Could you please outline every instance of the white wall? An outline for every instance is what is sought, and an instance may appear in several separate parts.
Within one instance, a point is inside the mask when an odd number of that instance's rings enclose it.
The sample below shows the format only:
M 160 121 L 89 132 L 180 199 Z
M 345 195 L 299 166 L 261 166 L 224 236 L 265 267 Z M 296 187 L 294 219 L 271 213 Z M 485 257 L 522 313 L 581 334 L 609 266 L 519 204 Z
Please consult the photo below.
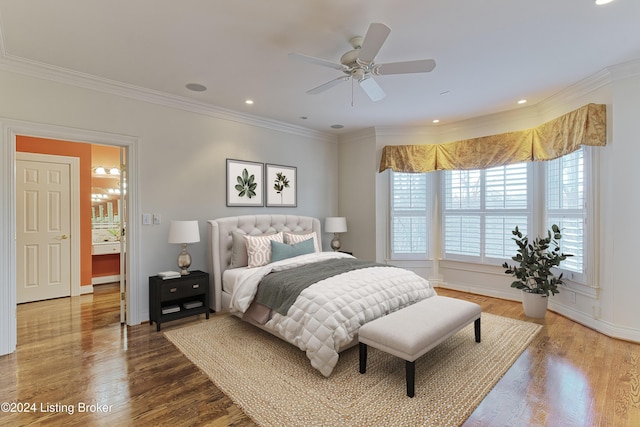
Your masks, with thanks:
M 122 96 L 114 90 L 99 91 L 6 71 L 0 71 L 0 121 L 22 121 L 133 137 L 137 142 L 138 165 L 134 164 L 129 173 L 136 176 L 138 185 L 136 199 L 139 213 L 159 213 L 162 219 L 161 225 L 141 226 L 141 218 L 131 219 L 139 222 L 139 258 L 136 262 L 139 273 L 128 286 L 137 296 L 134 311 L 136 323 L 148 320 L 148 277 L 162 270 L 175 269 L 179 247 L 167 243 L 169 220 L 174 219 L 196 219 L 200 223 L 201 243 L 190 245 L 189 251 L 193 258 L 192 269 L 207 270 L 206 253 L 206 220 L 229 215 L 286 213 L 322 217 L 338 215 L 338 140 L 331 135 L 277 123 L 237 116 L 220 114 L 196 108 L 188 112 L 179 102 L 174 109 L 171 101 L 147 102 L 134 95 Z M 297 167 L 297 208 L 226 208 L 225 177 L 227 158 L 293 166 Z M 11 188 L 3 181 L 0 201 L 0 223 L 3 232 L 0 256 L 9 261 L 11 239 L 6 238 L 11 234 L 10 196 Z M 11 323 L 12 306 L 3 298 L 0 320 L 1 351 L 11 350 L 12 345 L 6 341 L 8 327 Z M 0 173 L 3 179 L 10 177 L 14 166 L 8 160 L 13 149 L 5 136 L 2 141 Z M 0 296 L 8 296 L 9 276 L 4 271 L 0 285 Z M 323 235 L 327 248 L 330 239 Z
M 340 236 L 342 245 L 341 250 L 353 253 L 353 255 L 361 259 L 376 260 L 376 235 L 375 231 L 376 211 L 375 201 L 376 191 L 376 177 L 370 172 L 376 168 L 375 135 L 372 130 L 349 134 L 341 140 L 339 151 L 339 215 L 346 217 L 348 231 Z
M 640 318 L 637 314 L 637 303 L 640 299 L 640 290 L 633 267 L 638 253 L 633 231 L 640 213 L 640 192 L 633 190 L 633 183 L 639 182 L 637 161 L 640 157 L 640 120 L 640 61 L 635 61 L 603 71 L 535 106 L 451 124 L 418 128 L 376 128 L 374 134 L 365 142 L 357 138 L 342 136 L 340 144 L 340 182 L 376 182 L 375 194 L 359 195 L 356 201 L 341 195 L 339 210 L 345 216 L 355 218 L 368 228 L 355 235 L 350 232 L 348 238 L 369 257 L 383 262 L 388 255 L 388 210 L 389 202 L 388 173 L 377 173 L 381 150 L 385 145 L 424 144 L 453 141 L 533 127 L 592 102 L 608 104 L 608 146 L 594 149 L 599 166 L 598 211 L 593 219 L 597 222 L 600 234 L 598 243 L 600 268 L 598 279 L 601 288 L 596 292 L 578 285 L 552 298 L 550 308 L 579 322 L 612 336 L 640 341 Z M 436 260 L 419 262 L 393 262 L 411 269 L 445 287 L 508 299 L 519 300 L 519 292 L 509 287 L 510 281 L 502 268 Z M 361 162 L 360 158 L 370 158 L 375 150 L 376 164 L 372 168 L 369 162 Z M 571 301 L 572 291 L 575 292 L 575 302 Z M 375 211 L 367 208 L 372 204 L 376 206 Z
M 638 165 L 640 155 L 640 67 L 634 70 L 624 69 L 614 69 L 612 125 L 611 146 L 607 147 L 609 156 L 606 169 L 601 174 L 606 187 L 607 197 L 602 203 L 608 224 L 606 238 L 610 238 L 612 256 L 606 265 L 605 276 L 602 292 L 602 320 L 610 324 L 611 328 L 623 334 L 633 331 L 640 336 L 640 317 L 638 313 L 638 303 L 640 299 L 640 285 L 636 268 L 638 261 L 637 228 L 640 215 L 640 192 L 635 185 L 640 182 L 640 169 Z

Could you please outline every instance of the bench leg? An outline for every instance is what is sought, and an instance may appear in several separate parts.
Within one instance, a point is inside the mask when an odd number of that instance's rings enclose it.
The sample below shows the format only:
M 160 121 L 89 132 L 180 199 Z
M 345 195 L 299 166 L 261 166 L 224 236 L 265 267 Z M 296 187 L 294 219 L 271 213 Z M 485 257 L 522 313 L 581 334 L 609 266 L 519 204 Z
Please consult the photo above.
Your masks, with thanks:
M 407 396 L 412 398 L 414 397 L 415 383 L 415 361 L 405 361 L 406 379 L 407 392 Z
M 474 323 L 475 331 L 475 341 L 478 343 L 482 342 L 481 341 L 481 319 L 479 318 L 477 319 L 476 319 Z
M 366 371 L 367 353 L 367 345 L 363 343 L 359 343 L 359 372 L 363 375 Z

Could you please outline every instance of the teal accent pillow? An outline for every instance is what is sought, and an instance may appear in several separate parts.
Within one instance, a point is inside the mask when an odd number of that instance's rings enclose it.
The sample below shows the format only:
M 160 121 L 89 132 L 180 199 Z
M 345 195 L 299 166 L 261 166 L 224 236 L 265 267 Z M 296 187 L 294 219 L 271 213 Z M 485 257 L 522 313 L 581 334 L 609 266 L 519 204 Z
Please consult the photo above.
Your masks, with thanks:
M 297 256 L 315 252 L 314 241 L 313 239 L 310 239 L 291 245 L 271 240 L 271 261 L 274 262 Z

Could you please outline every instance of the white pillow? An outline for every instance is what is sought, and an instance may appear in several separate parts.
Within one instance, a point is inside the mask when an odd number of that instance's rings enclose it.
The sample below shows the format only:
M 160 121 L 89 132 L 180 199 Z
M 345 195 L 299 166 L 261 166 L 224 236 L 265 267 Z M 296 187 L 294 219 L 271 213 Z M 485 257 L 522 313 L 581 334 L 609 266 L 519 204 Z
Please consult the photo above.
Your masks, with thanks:
M 278 242 L 283 243 L 283 234 L 281 231 L 280 233 L 260 236 L 253 236 L 247 235 L 243 236 L 246 244 L 248 259 L 248 267 L 251 268 L 265 265 L 271 262 L 271 240 Z
M 320 248 L 319 248 L 317 236 L 315 231 L 297 234 L 299 233 L 284 232 L 284 243 L 291 245 L 307 240 L 312 238 L 314 240 L 314 244 L 315 252 L 320 252 Z

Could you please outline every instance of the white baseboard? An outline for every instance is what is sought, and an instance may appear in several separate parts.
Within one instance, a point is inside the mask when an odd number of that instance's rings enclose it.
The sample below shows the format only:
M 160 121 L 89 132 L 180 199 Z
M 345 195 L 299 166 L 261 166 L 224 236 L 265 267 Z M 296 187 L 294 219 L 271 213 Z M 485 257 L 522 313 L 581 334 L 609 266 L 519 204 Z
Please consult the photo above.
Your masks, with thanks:
M 108 276 L 104 276 L 94 277 L 92 279 L 92 285 L 104 284 L 106 283 L 119 282 L 120 280 L 120 275 L 112 275 Z
M 584 313 L 552 299 L 549 303 L 549 310 L 566 317 L 576 322 L 594 330 L 612 338 L 620 339 L 633 342 L 640 343 L 640 330 L 619 326 Z M 513 301 L 520 301 L 520 299 L 515 297 L 510 293 L 469 285 L 458 284 L 443 282 L 438 282 L 436 286 L 448 289 Z
M 550 301 L 549 305 L 549 309 L 574 321 L 610 337 L 638 343 L 640 343 L 640 330 L 619 326 L 604 320 L 592 317 L 561 303 Z

